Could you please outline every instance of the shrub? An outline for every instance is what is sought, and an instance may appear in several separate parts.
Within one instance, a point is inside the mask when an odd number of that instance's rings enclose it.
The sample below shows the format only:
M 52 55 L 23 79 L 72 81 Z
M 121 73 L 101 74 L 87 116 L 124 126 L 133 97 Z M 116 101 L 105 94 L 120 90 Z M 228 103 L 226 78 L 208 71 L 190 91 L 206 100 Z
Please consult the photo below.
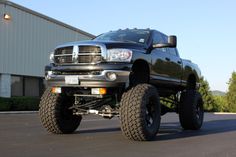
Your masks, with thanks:
M 40 98 L 34 97 L 14 97 L 10 98 L 0 98 L 0 111 L 23 111 L 38 110 L 39 106 Z
M 10 103 L 9 99 L 5 98 L 0 98 L 0 111 L 6 111 L 10 110 L 10 106 L 11 108 Z

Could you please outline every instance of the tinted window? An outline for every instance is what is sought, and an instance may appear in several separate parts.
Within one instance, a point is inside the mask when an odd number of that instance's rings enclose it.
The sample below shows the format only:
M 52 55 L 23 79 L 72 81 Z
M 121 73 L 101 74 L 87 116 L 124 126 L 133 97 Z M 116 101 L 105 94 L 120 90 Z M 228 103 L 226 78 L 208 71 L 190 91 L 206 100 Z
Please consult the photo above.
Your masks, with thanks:
M 39 88 L 39 78 L 29 77 L 25 77 L 25 78 L 24 82 L 25 81 L 24 85 L 25 91 L 24 96 L 39 96 L 40 89 Z
M 44 89 L 43 80 L 43 78 L 34 77 L 20 76 L 16 76 L 12 75 L 11 78 L 11 96 L 35 96 L 37 97 L 41 95 Z
M 155 31 L 154 33 L 153 31 L 153 44 L 164 43 L 165 43 L 164 38 L 163 40 L 163 35 L 159 32 Z M 167 52 L 167 48 L 157 48 L 163 52 Z
M 163 40 L 164 38 L 164 43 L 168 43 L 168 36 L 167 36 L 163 34 L 162 35 Z
M 153 44 L 164 43 L 164 41 L 162 37 L 161 33 L 155 31 L 153 34 Z
M 23 77 L 19 76 L 11 76 L 11 96 L 23 96 Z
M 114 31 L 106 33 L 103 34 L 95 38 L 94 40 L 111 41 L 117 41 L 132 42 L 136 43 L 145 44 L 147 41 L 149 37 L 150 31 L 148 30 L 132 29 L 128 29 L 126 30 L 122 30 Z
M 177 52 L 175 48 L 169 48 L 168 50 L 171 55 L 179 56 L 177 54 Z

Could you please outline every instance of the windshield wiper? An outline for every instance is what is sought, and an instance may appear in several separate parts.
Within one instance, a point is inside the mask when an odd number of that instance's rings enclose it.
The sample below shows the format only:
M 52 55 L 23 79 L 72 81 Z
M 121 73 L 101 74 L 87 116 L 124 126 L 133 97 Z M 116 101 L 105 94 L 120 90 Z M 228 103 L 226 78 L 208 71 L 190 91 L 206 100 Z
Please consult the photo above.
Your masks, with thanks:
M 136 43 L 137 43 L 137 42 L 130 40 L 121 40 L 119 41 L 123 42 Z

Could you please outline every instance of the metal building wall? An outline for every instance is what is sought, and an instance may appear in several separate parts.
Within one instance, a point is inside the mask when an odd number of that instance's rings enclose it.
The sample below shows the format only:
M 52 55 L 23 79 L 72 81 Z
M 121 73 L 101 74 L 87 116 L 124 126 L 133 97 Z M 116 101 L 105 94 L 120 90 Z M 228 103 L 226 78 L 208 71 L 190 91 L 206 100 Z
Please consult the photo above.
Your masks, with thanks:
M 30 13 L 12 6 L 0 3 L 0 73 L 5 73 L 10 74 L 32 76 L 44 76 L 44 67 L 49 61 L 49 53 L 59 44 L 71 41 L 82 40 L 86 40 L 91 39 L 91 37 L 74 30 L 64 27 L 64 26 L 41 17 Z M 3 19 L 3 13 L 11 14 L 11 20 L 7 20 Z

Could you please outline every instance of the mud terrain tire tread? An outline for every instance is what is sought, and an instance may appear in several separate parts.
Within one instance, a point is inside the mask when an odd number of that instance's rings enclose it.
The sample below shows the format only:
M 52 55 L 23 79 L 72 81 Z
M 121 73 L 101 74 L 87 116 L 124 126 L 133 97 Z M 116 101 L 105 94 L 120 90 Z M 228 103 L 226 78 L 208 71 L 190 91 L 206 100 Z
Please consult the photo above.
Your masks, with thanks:
M 81 116 L 73 116 L 72 113 L 67 117 L 66 118 L 63 114 L 65 107 L 63 101 L 63 96 L 59 94 L 55 94 L 51 92 L 51 88 L 47 88 L 44 93 L 41 99 L 39 107 L 39 116 L 42 124 L 46 129 L 48 132 L 56 134 L 67 134 L 71 133 L 75 131 L 79 125 L 81 121 Z
M 160 124 L 160 105 L 158 93 L 155 87 L 151 85 L 147 84 L 139 84 L 134 87 L 133 87 L 122 95 L 120 111 L 121 124 L 121 128 L 123 135 L 129 139 L 137 141 L 143 141 L 152 140 L 155 138 L 159 128 Z M 151 98 L 154 103 L 154 108 L 156 115 L 153 119 L 153 124 L 149 129 L 145 121 L 146 117 L 146 105 L 150 98 Z

